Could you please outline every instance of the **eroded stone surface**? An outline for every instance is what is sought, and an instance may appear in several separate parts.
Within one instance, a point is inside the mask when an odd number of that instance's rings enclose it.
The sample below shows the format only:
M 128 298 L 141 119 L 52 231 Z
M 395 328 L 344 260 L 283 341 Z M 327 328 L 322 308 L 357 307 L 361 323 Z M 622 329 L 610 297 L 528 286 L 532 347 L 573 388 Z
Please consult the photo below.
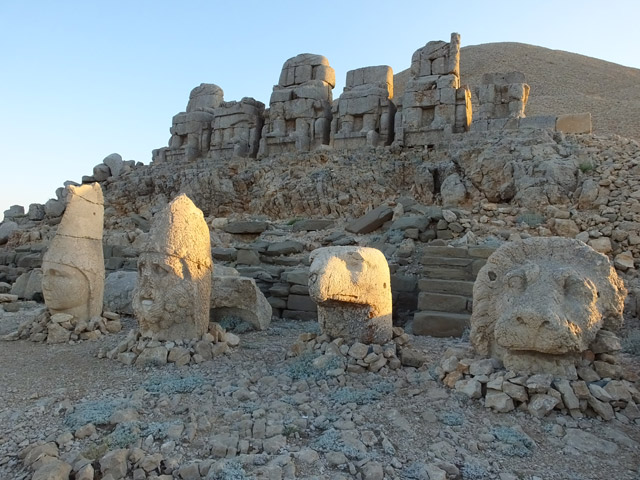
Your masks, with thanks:
M 372 248 L 346 246 L 321 248 L 312 252 L 309 279 L 309 294 L 318 305 L 318 320 L 323 332 L 333 337 L 342 337 L 349 340 L 357 340 L 363 343 L 387 343 L 392 337 L 392 306 L 389 268 L 385 257 L 380 251 Z
M 77 321 L 86 321 L 102 312 L 104 285 L 104 265 L 102 241 L 104 208 L 102 191 L 98 183 L 68 187 L 67 204 L 65 212 L 56 234 L 43 258 L 43 270 L 42 285 L 44 300 L 51 314 L 62 313 L 72 314 Z
M 158 340 L 170 340 L 199 338 L 207 331 L 209 320 L 209 301 L 211 289 L 211 276 L 212 264 L 209 231 L 202 213 L 185 194 L 179 196 L 166 206 L 154 220 L 146 247 L 138 261 L 138 282 L 133 301 L 133 309 L 140 326 L 141 335 Z
M 213 320 L 219 322 L 226 317 L 235 317 L 251 325 L 257 330 L 265 330 L 271 322 L 272 308 L 262 292 L 258 288 L 254 279 L 235 275 L 214 275 L 212 279 L 211 314 Z
M 270 108 L 262 133 L 259 156 L 264 156 L 287 152 L 304 151 L 312 150 L 323 144 L 328 144 L 330 135 L 332 90 L 335 85 L 335 73 L 328 60 L 322 55 L 303 53 L 287 60 L 283 66 L 278 85 L 274 86 L 270 101 Z
M 556 237 L 530 239 L 505 244 L 492 255 L 479 273 L 474 288 L 474 310 L 471 323 L 471 341 L 479 353 L 491 355 L 503 361 L 506 368 L 529 373 L 542 372 L 566 375 L 568 369 L 572 368 L 579 354 L 588 349 L 601 329 L 616 330 L 622 323 L 623 302 L 627 292 L 624 285 L 607 258 L 578 240 Z
M 390 66 L 383 65 L 356 69 L 347 72 L 345 90 L 333 107 L 333 117 L 331 127 L 331 139 L 334 147 L 349 149 L 367 146 L 389 145 L 393 139 L 393 125 L 396 108 L 393 102 L 393 72 Z

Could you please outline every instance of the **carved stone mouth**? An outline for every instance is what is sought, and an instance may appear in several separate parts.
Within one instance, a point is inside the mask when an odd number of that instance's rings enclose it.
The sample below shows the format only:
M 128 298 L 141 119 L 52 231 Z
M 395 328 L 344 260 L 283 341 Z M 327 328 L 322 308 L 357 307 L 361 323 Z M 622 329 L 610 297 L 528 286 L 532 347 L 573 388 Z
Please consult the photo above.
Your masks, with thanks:
M 153 300 L 147 299 L 145 299 L 141 301 L 141 306 L 142 304 L 143 309 L 148 310 L 152 307 L 154 303 Z

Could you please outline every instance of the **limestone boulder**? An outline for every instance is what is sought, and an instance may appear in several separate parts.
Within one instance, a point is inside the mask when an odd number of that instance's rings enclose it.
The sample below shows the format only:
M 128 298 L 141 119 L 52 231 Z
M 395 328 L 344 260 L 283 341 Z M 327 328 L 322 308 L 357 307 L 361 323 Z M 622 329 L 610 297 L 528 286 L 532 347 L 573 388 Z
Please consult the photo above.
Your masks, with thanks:
M 31 220 L 39 221 L 45 218 L 46 213 L 43 204 L 34 203 L 29 205 L 27 216 Z
M 104 300 L 104 310 L 121 314 L 129 315 L 133 315 L 132 301 L 137 282 L 137 272 L 133 271 L 117 271 L 109 274 L 105 279 Z
M 57 199 L 49 199 L 44 206 L 46 216 L 50 218 L 55 218 L 59 217 L 63 214 L 65 209 L 65 204 L 63 200 Z
M 10 208 L 4 211 L 4 218 L 6 219 L 10 219 L 23 216 L 25 214 L 24 207 L 20 205 L 11 205 Z
M 445 178 L 441 186 L 442 206 L 458 206 L 465 202 L 467 195 L 467 191 L 460 177 L 457 173 L 453 173 Z
M 272 308 L 264 295 L 257 286 L 255 280 L 252 278 L 235 275 L 217 275 L 215 271 L 212 277 L 211 312 L 211 317 L 213 321 L 219 322 L 226 317 L 236 317 L 251 325 L 257 330 L 266 330 L 271 322 Z
M 113 153 L 104 158 L 103 163 L 105 165 L 110 169 L 111 176 L 115 177 L 119 176 L 122 171 L 124 167 L 124 163 L 122 157 L 117 153 Z
M 19 298 L 27 300 L 43 300 L 42 279 L 42 270 L 38 268 L 26 272 L 20 275 L 16 280 L 11 289 L 11 293 L 18 296 Z
M 111 171 L 109 167 L 103 163 L 96 165 L 93 169 L 93 175 L 92 175 L 96 182 L 102 182 L 111 176 Z
M 621 326 L 626 290 L 608 258 L 578 240 L 558 237 L 535 237 L 520 241 L 506 243 L 492 254 L 478 274 L 473 290 L 473 313 L 471 321 L 471 343 L 479 353 L 491 355 L 503 361 L 507 369 L 531 373 L 564 373 L 576 362 L 581 353 L 589 348 L 601 329 L 614 330 Z
M 10 236 L 14 231 L 18 230 L 18 224 L 10 220 L 5 220 L 0 226 L 0 245 L 3 245 L 7 243 Z
M 352 246 L 320 248 L 312 252 L 309 276 L 309 295 L 318 306 L 318 319 L 322 332 L 334 337 L 342 337 L 350 341 L 384 344 L 392 339 L 392 304 L 389 267 L 386 259 L 380 251 L 372 248 Z

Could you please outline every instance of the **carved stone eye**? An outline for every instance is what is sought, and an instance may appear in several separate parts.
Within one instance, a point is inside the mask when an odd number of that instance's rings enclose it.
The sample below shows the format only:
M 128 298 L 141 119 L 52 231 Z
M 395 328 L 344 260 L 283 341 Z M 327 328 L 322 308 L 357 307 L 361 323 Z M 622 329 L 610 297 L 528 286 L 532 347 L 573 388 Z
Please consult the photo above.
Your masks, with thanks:
M 519 291 L 524 291 L 526 287 L 526 280 L 524 275 L 515 274 L 508 277 L 507 282 L 509 288 Z
M 581 278 L 573 274 L 567 276 L 564 280 L 564 291 L 566 296 L 579 298 L 587 296 L 589 291 L 591 290 L 589 285 Z M 594 291 L 596 286 L 593 286 Z
M 490 271 L 489 270 L 488 275 L 489 280 L 493 282 L 494 281 L 497 279 L 497 275 L 494 271 Z

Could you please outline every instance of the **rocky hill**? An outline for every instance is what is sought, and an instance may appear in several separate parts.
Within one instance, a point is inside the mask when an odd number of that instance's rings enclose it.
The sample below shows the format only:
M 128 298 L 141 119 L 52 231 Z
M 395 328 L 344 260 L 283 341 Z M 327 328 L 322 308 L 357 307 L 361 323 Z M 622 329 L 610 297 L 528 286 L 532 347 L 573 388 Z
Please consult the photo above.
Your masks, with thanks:
M 528 116 L 592 112 L 594 134 L 616 134 L 636 140 L 640 139 L 640 70 L 573 53 L 513 42 L 502 42 L 463 47 L 461 51 L 460 67 L 462 84 L 474 85 L 479 84 L 484 73 L 515 71 L 522 71 L 531 89 L 526 112 Z M 401 95 L 409 75 L 408 69 L 394 75 L 395 97 Z

